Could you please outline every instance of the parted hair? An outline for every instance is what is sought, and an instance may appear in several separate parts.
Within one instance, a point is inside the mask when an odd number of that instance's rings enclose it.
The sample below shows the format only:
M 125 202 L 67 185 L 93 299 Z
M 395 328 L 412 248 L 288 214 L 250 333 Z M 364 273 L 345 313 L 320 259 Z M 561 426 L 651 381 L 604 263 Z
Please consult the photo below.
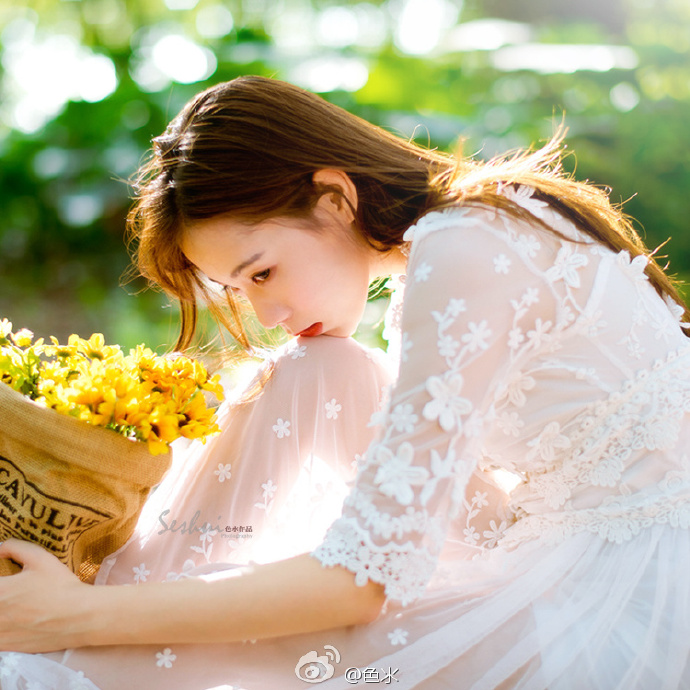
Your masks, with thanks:
M 684 307 L 686 321 L 690 316 L 677 290 L 649 251 L 620 207 L 611 203 L 606 191 L 594 185 L 576 180 L 562 169 L 562 129 L 542 148 L 515 153 L 484 162 L 423 147 L 386 131 L 305 90 L 286 82 L 257 76 L 244 76 L 209 88 L 192 99 L 153 142 L 150 155 L 133 180 L 135 202 L 128 217 L 128 230 L 134 243 L 136 267 L 145 278 L 179 300 L 181 308 L 181 327 L 176 349 L 189 348 L 197 326 L 198 303 L 204 301 L 217 321 L 225 327 L 245 350 L 251 346 L 242 324 L 242 306 L 230 292 L 222 302 L 180 249 L 183 228 L 201 220 L 224 215 L 251 223 L 281 216 L 308 219 L 321 194 L 342 194 L 340 189 L 314 183 L 314 172 L 329 168 L 345 171 L 356 187 L 358 202 L 355 212 L 355 229 L 376 249 L 384 252 L 402 244 L 404 231 L 426 212 L 456 204 L 487 204 L 554 230 L 500 193 L 503 184 L 526 185 L 588 235 L 614 251 L 628 250 L 632 257 L 643 254 L 650 258 L 645 271 L 656 290 Z

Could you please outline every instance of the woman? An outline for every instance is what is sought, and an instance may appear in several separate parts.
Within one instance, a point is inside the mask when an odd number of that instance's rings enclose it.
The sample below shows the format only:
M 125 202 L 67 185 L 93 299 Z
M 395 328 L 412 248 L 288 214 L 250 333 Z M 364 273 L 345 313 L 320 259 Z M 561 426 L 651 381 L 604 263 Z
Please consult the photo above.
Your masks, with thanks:
M 249 76 L 216 87 L 194 98 L 155 143 L 153 161 L 143 172 L 133 218 L 142 272 L 183 301 L 182 347 L 191 341 L 199 294 L 216 305 L 212 284 L 227 292 L 231 328 L 244 343 L 238 304 L 248 300 L 264 328 L 280 325 L 299 337 L 294 347 L 319 343 L 327 370 L 332 345 L 355 331 L 372 277 L 406 270 L 406 283 L 389 330 L 398 333 L 399 373 L 341 514 L 312 553 L 258 566 L 159 583 L 139 580 L 136 587 L 89 587 L 31 545 L 6 543 L 0 552 L 25 564 L 24 572 L 0 583 L 0 648 L 28 653 L 94 646 L 48 657 L 3 655 L 2 686 L 14 688 L 52 674 L 67 688 L 82 671 L 97 687 L 202 688 L 348 687 L 361 681 L 394 684 L 400 688 L 690 688 L 690 466 L 685 449 L 690 438 L 690 344 L 682 330 L 687 314 L 675 290 L 623 217 L 598 189 L 569 180 L 558 169 L 558 139 L 535 154 L 484 164 L 442 156 L 400 140 L 291 85 Z M 258 399 L 268 405 L 287 397 L 278 366 Z M 507 510 L 499 490 L 486 488 L 494 475 L 506 489 Z M 100 582 L 117 582 L 118 555 L 110 572 Z M 289 427 L 299 434 L 308 414 Z M 244 438 L 257 443 L 258 427 Z

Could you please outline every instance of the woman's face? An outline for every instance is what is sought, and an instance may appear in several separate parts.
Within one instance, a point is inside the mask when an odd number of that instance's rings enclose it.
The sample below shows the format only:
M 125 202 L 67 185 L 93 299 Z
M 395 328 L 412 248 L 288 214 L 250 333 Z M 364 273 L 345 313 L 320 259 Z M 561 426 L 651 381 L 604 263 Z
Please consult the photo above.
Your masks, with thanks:
M 314 336 L 322 334 L 345 337 L 353 334 L 362 316 L 366 304 L 369 282 L 379 271 L 382 256 L 368 245 L 335 214 L 326 212 L 317 206 L 314 213 L 315 228 L 300 219 L 272 219 L 252 225 L 221 217 L 200 221 L 185 229 L 181 248 L 189 260 L 210 279 L 244 296 L 251 304 L 261 324 L 268 329 L 281 325 L 293 335 Z

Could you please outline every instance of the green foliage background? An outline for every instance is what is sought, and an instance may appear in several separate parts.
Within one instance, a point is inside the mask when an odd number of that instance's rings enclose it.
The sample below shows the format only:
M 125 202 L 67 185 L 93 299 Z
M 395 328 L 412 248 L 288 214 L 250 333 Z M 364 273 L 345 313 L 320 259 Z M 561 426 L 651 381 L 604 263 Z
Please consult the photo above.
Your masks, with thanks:
M 250 73 L 293 79 L 304 67 L 349 61 L 365 66 L 369 76 L 357 89 L 326 88 L 322 95 L 372 121 L 431 146 L 454 147 L 461 136 L 465 153 L 485 157 L 546 139 L 563 118 L 569 130 L 567 144 L 576 154 L 566 159 L 579 178 L 610 187 L 614 201 L 627 201 L 626 210 L 637 219 L 648 245 L 655 247 L 672 238 L 661 252 L 671 259 L 671 273 L 690 276 L 690 57 L 690 4 L 685 0 L 521 0 L 441 0 L 452 21 L 443 27 L 446 37 L 459 27 L 482 28 L 477 20 L 492 19 L 518 23 L 498 25 L 530 31 L 529 42 L 548 45 L 605 45 L 632 48 L 637 64 L 597 70 L 499 69 L 494 58 L 501 47 L 449 47 L 412 55 L 396 44 L 394 28 L 409 0 L 346 2 L 335 0 L 176 0 L 42 0 L 8 3 L 0 5 L 2 71 L 0 81 L 0 315 L 41 335 L 104 332 L 107 340 L 127 347 L 143 341 L 155 348 L 170 345 L 176 335 L 176 311 L 161 294 L 145 290 L 139 280 L 121 284 L 129 259 L 124 236 L 124 221 L 130 201 L 127 183 L 150 144 L 189 97 L 209 84 Z M 107 97 L 90 102 L 71 97 L 39 127 L 27 132 L 10 109 L 18 87 L 12 71 L 11 47 L 25 26 L 32 26 L 36 37 L 74 36 L 94 54 L 108 56 L 115 68 L 118 86 Z M 168 34 L 183 36 L 210 50 L 218 63 L 211 75 L 199 81 L 143 87 L 135 77 L 146 54 L 146 40 Z M 349 10 L 349 16 L 377 16 L 386 20 L 386 33 L 376 42 L 341 41 L 338 45 L 320 43 L 315 28 L 338 8 Z M 214 37 L 200 31 L 199 16 L 210 9 L 232 19 L 232 29 Z

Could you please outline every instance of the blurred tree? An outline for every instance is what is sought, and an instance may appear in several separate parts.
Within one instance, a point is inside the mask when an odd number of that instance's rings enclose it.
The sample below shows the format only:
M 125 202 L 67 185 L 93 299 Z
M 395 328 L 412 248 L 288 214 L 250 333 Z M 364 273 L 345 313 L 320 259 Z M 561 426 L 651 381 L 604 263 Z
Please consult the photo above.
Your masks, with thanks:
M 103 331 L 109 340 L 128 346 L 144 340 L 153 346 L 174 341 L 176 312 L 160 294 L 144 291 L 140 281 L 119 285 L 129 260 L 124 242 L 124 220 L 129 204 L 128 178 L 134 173 L 149 144 L 189 97 L 209 84 L 251 72 L 293 80 L 364 117 L 427 145 L 449 148 L 462 136 L 464 153 L 485 157 L 546 139 L 563 118 L 569 128 L 568 145 L 576 154 L 565 165 L 577 168 L 577 176 L 611 187 L 613 200 L 630 200 L 625 208 L 640 221 L 651 247 L 673 238 L 663 251 L 672 257 L 672 271 L 690 275 L 690 235 L 687 231 L 690 133 L 690 5 L 684 0 L 537 1 L 517 3 L 512 0 L 383 0 L 351 3 L 340 0 L 16 0 L 0 5 L 1 72 L 0 95 L 0 314 L 43 335 Z M 380 318 L 380 307 L 372 305 L 370 320 Z

